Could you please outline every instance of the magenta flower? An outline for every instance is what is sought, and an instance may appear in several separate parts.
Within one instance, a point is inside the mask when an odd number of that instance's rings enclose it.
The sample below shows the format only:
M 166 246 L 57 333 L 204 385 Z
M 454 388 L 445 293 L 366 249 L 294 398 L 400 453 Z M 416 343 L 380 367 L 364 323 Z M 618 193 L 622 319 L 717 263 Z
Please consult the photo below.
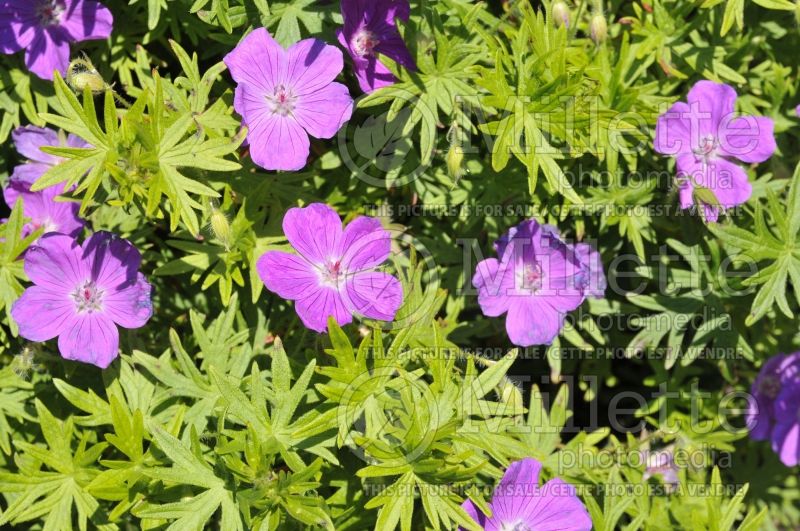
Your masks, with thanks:
M 341 0 L 341 7 L 344 23 L 343 28 L 336 31 L 340 44 L 349 52 L 354 64 L 354 70 L 362 90 L 367 93 L 394 83 L 396 79 L 389 69 L 378 59 L 377 54 L 382 54 L 409 70 L 416 71 L 416 65 L 396 26 L 396 19 L 408 20 L 410 13 L 409 0 Z
M 534 220 L 528 220 L 513 228 L 494 244 L 500 260 L 492 258 L 479 262 L 471 282 L 478 290 L 478 301 L 485 316 L 494 317 L 507 313 L 506 330 L 512 343 L 521 346 L 550 344 L 562 328 L 566 313 L 577 308 L 584 300 L 591 276 L 587 274 L 587 266 L 581 263 L 574 249 L 561 241 L 555 228 L 547 225 L 541 226 Z M 597 295 L 599 285 L 588 290 Z
M 258 28 L 245 37 L 223 60 L 237 83 L 234 100 L 234 109 L 242 116 L 244 125 L 248 127 L 248 139 L 251 157 L 256 164 L 268 170 L 300 170 L 306 165 L 310 147 L 309 136 L 325 139 L 333 137 L 352 114 L 353 102 L 346 86 L 333 81 L 343 68 L 342 52 L 318 39 L 304 39 L 286 50 L 277 43 L 264 28 Z
M 585 243 L 579 243 L 573 246 L 575 255 L 580 265 L 580 269 L 576 278 L 577 285 L 583 291 L 586 296 L 594 298 L 603 298 L 607 284 L 600 253 L 589 244 Z
M 765 362 L 751 388 L 751 399 L 748 410 L 748 425 L 751 438 L 755 440 L 771 440 L 773 449 L 779 456 L 782 462 L 788 466 L 797 465 L 800 460 L 800 353 L 774 356 Z
M 525 459 L 511 463 L 496 488 L 490 504 L 492 515 L 487 516 L 480 512 L 470 500 L 466 500 L 461 507 L 486 531 L 526 530 L 547 531 L 591 531 L 592 521 L 585 507 L 577 495 L 574 487 L 558 478 L 554 478 L 543 485 L 539 487 L 539 477 L 542 466 L 540 462 L 532 458 Z
M 51 80 L 55 71 L 65 74 L 70 61 L 70 43 L 109 37 L 112 31 L 113 17 L 109 9 L 95 0 L 0 0 L 0 53 L 10 54 L 25 50 L 25 62 L 28 69 L 41 78 Z
M 87 144 L 80 138 L 70 135 L 63 139 L 53 130 L 31 126 L 15 129 L 12 135 L 14 142 L 19 153 L 28 158 L 28 162 L 15 167 L 8 184 L 3 193 L 7 205 L 12 208 L 19 197 L 23 200 L 23 215 L 31 220 L 23 228 L 23 237 L 43 226 L 45 233 L 56 231 L 76 237 L 85 223 L 78 216 L 79 206 L 76 202 L 55 201 L 56 197 L 64 193 L 65 187 L 63 183 L 52 186 L 37 192 L 31 192 L 31 185 L 51 167 L 60 163 L 63 159 L 42 152 L 40 147 L 53 146 L 85 147 Z
M 152 315 L 151 286 L 139 271 L 141 258 L 139 252 L 130 242 L 107 232 L 97 232 L 81 245 L 69 236 L 57 233 L 45 235 L 27 251 L 24 264 L 25 272 L 33 283 L 12 306 L 11 315 L 18 324 L 20 336 L 33 341 L 46 341 L 58 336 L 58 347 L 62 357 L 106 368 L 118 355 L 119 339 L 117 326 L 132 329 L 142 327 Z
M 703 207 L 705 219 L 715 222 L 722 210 L 745 203 L 753 192 L 745 170 L 730 159 L 735 159 L 747 163 L 764 162 L 775 152 L 776 145 L 773 133 L 773 121 L 768 117 L 742 116 L 734 112 L 737 95 L 733 87 L 704 80 L 696 83 L 687 95 L 688 103 L 678 102 L 658 118 L 655 136 L 655 150 L 662 154 L 675 156 L 677 161 L 679 197 L 681 207 L 687 209 L 696 204 Z
M 403 300 L 402 285 L 393 275 L 374 270 L 389 258 L 391 241 L 389 233 L 383 229 L 378 219 L 369 217 L 357 217 L 343 229 L 337 213 L 327 205 L 316 203 L 303 208 L 291 208 L 283 219 L 283 229 L 289 242 L 298 254 L 269 250 L 257 261 L 257 270 L 267 289 L 286 299 L 295 301 L 296 311 L 305 326 L 318 332 L 326 332 L 328 316 L 333 316 L 339 325 L 350 323 L 354 314 L 377 320 L 392 321 Z

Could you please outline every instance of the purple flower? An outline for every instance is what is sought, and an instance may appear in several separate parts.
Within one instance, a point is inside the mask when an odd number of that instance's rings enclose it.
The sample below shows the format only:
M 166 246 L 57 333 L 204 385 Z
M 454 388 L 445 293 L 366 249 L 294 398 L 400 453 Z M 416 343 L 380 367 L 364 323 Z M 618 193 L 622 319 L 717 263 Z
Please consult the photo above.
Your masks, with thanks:
M 705 220 L 716 221 L 722 209 L 742 204 L 750 198 L 752 189 L 744 169 L 729 159 L 735 159 L 747 163 L 764 162 L 775 152 L 776 145 L 773 133 L 773 121 L 768 117 L 738 115 L 734 111 L 737 94 L 731 86 L 704 80 L 696 83 L 687 95 L 688 103 L 678 102 L 658 118 L 655 136 L 655 150 L 662 154 L 675 156 L 677 161 L 679 195 L 681 207 L 687 209 L 698 203 L 704 208 Z
M 55 201 L 56 197 L 64 193 L 66 187 L 63 183 L 54 185 L 38 192 L 31 192 L 31 185 L 49 169 L 63 161 L 58 157 L 44 153 L 40 148 L 47 146 L 85 147 L 87 144 L 80 138 L 70 135 L 64 139 L 60 139 L 58 133 L 50 129 L 28 126 L 14 130 L 12 134 L 18 152 L 28 158 L 28 162 L 15 167 L 3 195 L 8 206 L 13 207 L 18 198 L 22 199 L 24 216 L 31 219 L 23 228 L 23 237 L 43 226 L 45 233 L 56 231 L 76 237 L 85 223 L 78 217 L 79 206 L 76 202 Z
M 773 449 L 787 466 L 795 466 L 800 458 L 798 454 L 800 443 L 800 383 L 800 352 L 788 355 L 776 355 L 765 362 L 751 387 L 751 399 L 747 414 L 750 437 L 755 440 L 771 440 Z
M 10 54 L 25 50 L 25 63 L 29 70 L 41 78 L 49 80 L 53 79 L 53 72 L 57 70 L 64 76 L 70 61 L 70 42 L 109 38 L 112 31 L 113 17 L 109 9 L 95 0 L 0 0 L 0 53 Z
M 589 297 L 596 298 L 603 298 L 607 285 L 607 281 L 604 273 L 602 261 L 600 254 L 594 247 L 587 243 L 577 243 L 573 248 L 577 259 L 580 265 L 580 269 L 576 281 L 579 288 L 583 290 L 584 294 Z
M 333 316 L 339 325 L 350 323 L 354 314 L 377 320 L 391 321 L 402 302 L 403 296 L 401 284 L 393 275 L 374 270 L 389 258 L 391 241 L 389 233 L 383 229 L 378 219 L 369 217 L 357 217 L 343 229 L 337 213 L 327 205 L 316 203 L 303 208 L 291 208 L 283 219 L 283 229 L 289 242 L 298 254 L 269 250 L 257 261 L 257 270 L 266 287 L 285 299 L 296 301 L 296 311 L 305 326 L 318 332 L 326 332 L 328 316 Z
M 367 93 L 394 83 L 397 79 L 386 66 L 378 60 L 377 53 L 382 54 L 411 71 L 416 71 L 416 65 L 396 27 L 396 19 L 408 20 L 410 12 L 409 2 L 405 0 L 341 0 L 341 7 L 344 23 L 344 27 L 336 32 L 341 45 L 349 52 L 354 64 L 354 70 L 362 90 Z
M 513 228 L 494 244 L 500 260 L 493 258 L 480 261 L 471 282 L 478 290 L 478 301 L 485 316 L 496 317 L 507 312 L 506 329 L 512 343 L 521 346 L 550 344 L 562 328 L 566 313 L 577 308 L 584 301 L 587 289 L 594 294 L 601 288 L 586 282 L 593 276 L 587 274 L 587 265 L 580 262 L 577 254 L 572 247 L 561 241 L 555 228 L 547 225 L 541 226 L 534 220 L 528 220 Z
M 248 140 L 253 161 L 267 170 L 300 170 L 306 165 L 310 147 L 309 136 L 326 139 L 333 137 L 352 114 L 353 102 L 346 86 L 333 81 L 343 68 L 342 51 L 317 39 L 302 40 L 286 50 L 277 43 L 264 28 L 258 28 L 245 37 L 223 60 L 237 83 L 234 100 L 234 109 L 242 116 L 244 125 L 248 127 Z
M 492 512 L 491 518 L 482 514 L 469 499 L 461 505 L 469 516 L 487 531 L 529 530 L 590 531 L 593 523 L 585 507 L 577 495 L 574 487 L 558 478 L 553 479 L 539 487 L 539 476 L 542 466 L 540 462 L 532 458 L 528 458 L 511 463 L 497 487 L 489 505 Z
M 130 242 L 107 232 L 97 232 L 81 245 L 69 236 L 57 233 L 45 235 L 27 251 L 24 264 L 25 272 L 33 283 L 12 306 L 11 315 L 18 324 L 20 336 L 33 341 L 45 341 L 58 336 L 58 348 L 64 358 L 93 364 L 104 369 L 118 356 L 119 339 L 117 326 L 130 329 L 142 327 L 152 315 L 151 286 L 139 271 L 141 258 L 139 252 Z

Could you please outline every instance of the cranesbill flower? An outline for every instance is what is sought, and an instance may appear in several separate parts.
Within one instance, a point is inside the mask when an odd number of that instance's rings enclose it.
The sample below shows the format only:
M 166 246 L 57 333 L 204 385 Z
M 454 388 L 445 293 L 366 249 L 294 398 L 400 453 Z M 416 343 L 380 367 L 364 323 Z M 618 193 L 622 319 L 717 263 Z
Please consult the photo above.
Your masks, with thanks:
M 800 444 L 800 432 L 798 427 L 800 404 L 800 353 L 774 356 L 765 362 L 751 387 L 751 399 L 747 414 L 750 437 L 755 440 L 771 440 L 773 449 L 787 466 L 793 466 L 798 463 L 798 448 Z
M 487 531 L 531 531 L 535 530 L 588 531 L 592 529 L 592 521 L 585 507 L 577 495 L 573 486 L 558 478 L 553 479 L 539 487 L 539 477 L 542 466 L 540 462 L 532 458 L 528 458 L 511 463 L 495 490 L 490 505 L 492 516 L 487 516 L 480 512 L 470 500 L 466 500 L 461 506 L 469 516 Z
M 378 219 L 364 216 L 354 219 L 344 229 L 337 213 L 329 206 L 316 203 L 303 208 L 291 208 L 282 220 L 284 233 L 297 254 L 278 251 L 268 251 L 257 261 L 257 270 L 266 287 L 285 299 L 295 301 L 296 311 L 305 326 L 318 332 L 326 332 L 328 316 L 333 316 L 339 325 L 350 323 L 354 314 L 377 320 L 391 321 L 402 302 L 403 294 L 400 282 L 391 274 L 374 270 L 389 258 L 391 241 L 389 233 L 383 229 Z
M 77 236 L 84 224 L 78 215 L 79 207 L 76 202 L 56 201 L 56 197 L 64 193 L 66 187 L 63 183 L 54 185 L 38 192 L 31 191 L 31 185 L 49 169 L 63 160 L 58 157 L 44 153 L 40 148 L 48 146 L 86 147 L 86 142 L 72 134 L 64 138 L 51 129 L 27 126 L 15 130 L 12 135 L 16 147 L 19 153 L 29 159 L 26 163 L 16 166 L 13 171 L 8 184 L 3 192 L 4 198 L 9 207 L 13 207 L 18 198 L 23 200 L 23 215 L 31 220 L 23 228 L 23 237 L 42 227 L 46 232 L 57 232 Z
M 776 398 L 774 408 L 775 425 L 771 434 L 772 448 L 778 455 L 783 464 L 787 466 L 795 466 L 800 464 L 800 382 L 796 381 L 788 385 L 784 385 L 780 393 Z
M 0 53 L 10 54 L 25 50 L 25 63 L 28 69 L 41 78 L 51 80 L 55 71 L 65 74 L 70 61 L 70 42 L 109 38 L 112 31 L 113 17 L 111 11 L 96 0 L 0 0 Z
M 494 246 L 500 259 L 491 258 L 481 261 L 477 266 L 472 282 L 478 290 L 478 301 L 485 316 L 494 317 L 507 313 L 506 329 L 512 343 L 521 346 L 550 344 L 561 330 L 566 313 L 577 308 L 584 301 L 588 284 L 581 279 L 586 277 L 586 270 L 571 247 L 561 241 L 555 228 L 547 225 L 541 226 L 534 220 L 528 220 L 513 228 L 496 242 Z
M 696 204 L 702 207 L 705 219 L 715 222 L 723 209 L 742 204 L 750 198 L 753 191 L 745 170 L 730 159 L 736 159 L 745 163 L 757 163 L 766 161 L 777 149 L 773 133 L 773 121 L 768 117 L 739 115 L 734 112 L 737 95 L 734 89 L 727 85 L 704 80 L 696 83 L 688 93 L 686 102 L 678 102 L 658 118 L 655 137 L 655 150 L 659 153 L 676 157 L 678 174 L 678 188 L 681 207 L 686 209 Z
M 25 256 L 24 270 L 33 283 L 12 306 L 11 314 L 18 325 L 21 336 L 32 341 L 46 341 L 58 336 L 58 347 L 62 357 L 106 368 L 118 355 L 119 339 L 117 326 L 132 329 L 142 327 L 152 315 L 151 286 L 139 271 L 141 256 L 132 243 L 107 232 L 97 232 L 80 245 L 72 237 L 54 232 L 43 236 L 36 245 L 29 248 Z
M 305 39 L 291 46 L 288 50 L 279 45 L 264 28 L 258 28 L 245 37 L 223 60 L 237 83 L 234 98 L 234 108 L 243 117 L 243 124 L 247 126 L 251 157 L 256 164 L 268 170 L 300 170 L 306 165 L 310 147 L 309 136 L 326 139 L 333 137 L 352 114 L 353 102 L 346 86 L 333 81 L 343 68 L 342 51 L 317 39 Z
M 578 287 L 581 288 L 586 296 L 594 298 L 603 298 L 607 284 L 606 277 L 604 273 L 601 255 L 593 246 L 587 243 L 578 243 L 573 246 L 574 253 L 580 265 L 580 269 L 576 279 Z
M 361 89 L 367 93 L 394 83 L 396 79 L 392 73 L 378 58 L 378 54 L 384 55 L 409 70 L 416 71 L 416 65 L 396 26 L 396 19 L 407 21 L 410 14 L 409 0 L 342 0 L 340 4 L 345 25 L 336 32 L 339 41 L 352 58 L 356 75 Z

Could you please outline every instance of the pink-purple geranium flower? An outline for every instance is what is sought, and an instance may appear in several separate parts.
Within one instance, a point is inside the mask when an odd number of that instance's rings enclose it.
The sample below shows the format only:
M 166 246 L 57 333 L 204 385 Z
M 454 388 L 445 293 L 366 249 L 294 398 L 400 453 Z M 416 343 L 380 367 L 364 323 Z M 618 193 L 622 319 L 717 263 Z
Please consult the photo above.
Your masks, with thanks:
M 540 225 L 534 220 L 528 220 L 513 228 L 496 242 L 495 246 L 499 259 L 489 258 L 478 263 L 472 282 L 478 290 L 478 301 L 485 316 L 494 317 L 507 313 L 506 328 L 510 341 L 519 346 L 550 344 L 562 328 L 566 313 L 577 308 L 587 296 L 601 296 L 605 288 L 605 280 L 602 276 L 602 265 L 590 246 L 579 248 L 580 252 L 560 239 L 557 229 L 548 225 Z
M 407 21 L 410 14 L 409 0 L 341 0 L 341 9 L 345 25 L 337 31 L 337 36 L 341 44 L 348 52 L 352 59 L 360 87 L 364 92 L 369 93 L 379 88 L 393 84 L 396 80 L 395 76 L 378 58 L 378 54 L 384 55 L 409 70 L 416 71 L 416 65 L 396 26 L 396 19 Z
M 133 244 L 108 232 L 97 232 L 81 245 L 74 239 L 64 234 L 53 233 L 43 236 L 25 255 L 24 270 L 33 283 L 12 306 L 11 314 L 18 325 L 21 336 L 32 341 L 46 341 L 58 336 L 58 348 L 63 358 L 93 364 L 104 369 L 117 357 L 119 345 L 118 326 L 130 329 L 142 327 L 152 315 L 151 286 L 139 271 L 141 256 Z
M 28 159 L 26 163 L 16 166 L 13 171 L 8 184 L 3 192 L 4 198 L 9 207 L 13 207 L 18 198 L 23 200 L 23 215 L 30 220 L 23 228 L 23 237 L 42 227 L 45 233 L 56 232 L 77 236 L 84 224 L 78 215 L 79 206 L 76 202 L 56 201 L 56 197 L 64 193 L 66 187 L 63 183 L 54 185 L 38 192 L 31 191 L 31 185 L 49 169 L 61 162 L 61 158 L 41 152 L 41 147 L 52 146 L 84 147 L 88 145 L 81 139 L 72 135 L 62 138 L 53 130 L 31 126 L 15 129 L 12 135 L 16 147 L 19 153 Z
M 736 159 L 745 163 L 757 163 L 766 161 L 777 149 L 773 133 L 774 124 L 770 118 L 758 116 L 745 116 L 735 113 L 736 91 L 730 86 L 704 80 L 696 83 L 687 95 L 687 102 L 678 102 L 658 118 L 655 137 L 655 150 L 659 153 L 676 157 L 678 174 L 678 190 L 681 207 L 686 209 L 696 205 L 703 208 L 705 219 L 715 222 L 722 210 L 745 203 L 752 195 L 752 188 L 744 169 L 731 159 Z
M 25 63 L 28 69 L 41 78 L 51 80 L 55 70 L 64 75 L 70 61 L 70 43 L 109 37 L 112 31 L 113 17 L 109 9 L 95 0 L 0 0 L 0 53 L 10 54 L 25 50 Z
M 246 36 L 224 59 L 236 84 L 234 106 L 248 128 L 248 140 L 251 157 L 256 164 L 268 170 L 300 170 L 306 165 L 310 147 L 309 136 L 325 139 L 333 137 L 352 114 L 353 101 L 346 86 L 333 81 L 343 68 L 343 58 L 340 50 L 317 39 L 305 39 L 284 50 L 264 28 L 258 28 Z
M 773 450 L 778 454 L 782 462 L 788 466 L 794 466 L 800 463 L 800 353 L 774 356 L 765 362 L 751 388 L 751 398 L 748 414 L 748 424 L 751 438 L 755 440 L 771 440 Z
M 539 477 L 542 466 L 540 462 L 532 458 L 527 458 L 511 463 L 495 490 L 490 504 L 491 516 L 484 515 L 470 500 L 466 500 L 462 505 L 468 515 L 487 531 L 531 531 L 535 530 L 588 531 L 592 530 L 592 521 L 585 507 L 577 495 L 573 486 L 558 478 L 552 479 L 539 487 Z
M 402 285 L 393 275 L 375 270 L 389 258 L 391 238 L 378 219 L 362 216 L 353 220 L 343 229 L 339 216 L 330 206 L 316 203 L 303 208 L 291 208 L 283 219 L 283 229 L 287 239 L 297 254 L 278 251 L 268 251 L 257 261 L 257 270 L 267 289 L 286 299 L 295 301 L 296 312 L 306 327 L 319 332 L 326 332 L 328 316 L 333 316 L 339 325 L 350 323 L 354 315 L 390 322 L 403 301 Z

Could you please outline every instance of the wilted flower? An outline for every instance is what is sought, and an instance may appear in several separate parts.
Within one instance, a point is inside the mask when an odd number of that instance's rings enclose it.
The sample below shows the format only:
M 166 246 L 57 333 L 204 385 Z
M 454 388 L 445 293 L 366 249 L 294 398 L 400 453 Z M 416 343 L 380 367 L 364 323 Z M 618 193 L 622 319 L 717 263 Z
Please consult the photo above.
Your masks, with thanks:
M 657 122 L 655 138 L 655 150 L 662 154 L 676 156 L 680 203 L 682 208 L 689 208 L 696 204 L 702 206 L 705 219 L 716 222 L 722 209 L 729 208 L 746 202 L 753 191 L 744 169 L 728 159 L 734 158 L 746 163 L 754 163 L 766 161 L 775 152 L 776 144 L 773 135 L 773 121 L 768 117 L 743 116 L 733 113 L 737 96 L 735 90 L 730 86 L 704 80 L 696 83 L 687 95 L 688 103 L 676 102 L 666 113 L 661 115 Z
M 0 53 L 10 54 L 25 50 L 25 63 L 28 69 L 41 78 L 51 80 L 55 70 L 64 75 L 70 62 L 70 43 L 109 37 L 112 31 L 113 17 L 110 10 L 95 0 L 0 0 Z
M 483 515 L 469 499 L 461 505 L 469 516 L 487 531 L 529 531 L 542 529 L 566 531 L 588 531 L 592 529 L 592 521 L 585 507 L 577 495 L 573 486 L 558 478 L 553 479 L 539 487 L 539 477 L 542 466 L 540 462 L 531 457 L 511 463 L 496 488 L 489 506 L 492 512 L 491 516 Z
M 798 465 L 800 446 L 800 397 L 800 353 L 774 356 L 765 362 L 751 387 L 752 400 L 750 402 L 748 412 L 748 425 L 751 438 L 755 440 L 771 440 L 773 449 L 787 466 Z
M 673 447 L 669 447 L 653 451 L 648 448 L 640 452 L 645 462 L 645 469 L 642 480 L 646 481 L 650 478 L 658 475 L 666 486 L 673 487 L 679 483 L 678 468 L 674 458 Z
M 92 364 L 105 369 L 118 355 L 119 339 L 117 326 L 130 329 L 142 327 L 152 315 L 151 286 L 138 270 L 141 259 L 139 252 L 130 242 L 107 232 L 97 232 L 81 245 L 69 236 L 57 233 L 45 235 L 27 251 L 24 263 L 25 272 L 33 283 L 12 306 L 11 315 L 19 326 L 19 335 L 32 341 L 46 341 L 58 336 L 58 348 L 63 358 Z
M 410 13 L 409 0 L 341 0 L 341 7 L 344 23 L 343 28 L 337 31 L 338 40 L 348 52 L 354 62 L 354 72 L 358 79 L 360 87 L 363 91 L 369 93 L 379 88 L 393 84 L 397 80 L 389 69 L 378 59 L 377 54 L 382 54 L 409 70 L 416 71 L 416 65 L 396 26 L 396 18 L 407 21 Z
M 23 237 L 43 227 L 44 233 L 57 232 L 77 236 L 84 224 L 78 215 L 79 206 L 76 202 L 56 201 L 56 197 L 64 193 L 65 187 L 64 183 L 57 184 L 36 192 L 31 191 L 31 185 L 49 169 L 63 160 L 58 157 L 41 152 L 41 147 L 50 146 L 84 147 L 88 145 L 81 139 L 72 135 L 65 138 L 59 138 L 59 134 L 50 129 L 28 126 L 14 130 L 12 137 L 19 153 L 28 158 L 28 162 L 15 167 L 7 186 L 3 191 L 4 198 L 9 207 L 13 207 L 16 201 L 21 198 L 23 202 L 23 215 L 31 220 L 23 228 Z
M 378 219 L 364 216 L 356 218 L 343 229 L 338 215 L 330 206 L 316 203 L 303 208 L 291 208 L 282 220 L 284 233 L 297 254 L 268 250 L 257 262 L 258 273 L 267 288 L 285 299 L 294 300 L 296 311 L 305 326 L 318 332 L 326 332 L 328 317 L 333 316 L 339 325 L 350 323 L 354 314 L 377 320 L 391 321 L 403 301 L 402 285 L 393 275 L 374 270 L 389 258 L 391 241 L 389 233 L 383 229 Z
M 331 138 L 352 115 L 353 101 L 346 86 L 333 81 L 343 68 L 342 51 L 317 39 L 305 39 L 291 46 L 288 50 L 279 45 L 264 28 L 257 28 L 245 37 L 223 60 L 237 83 L 234 99 L 234 108 L 243 117 L 243 124 L 247 126 L 251 157 L 256 164 L 268 170 L 300 170 L 306 165 L 310 148 L 309 135 L 318 138 Z
M 591 279 L 597 275 L 592 273 L 593 260 L 581 261 L 574 248 L 561 241 L 556 228 L 546 225 L 540 225 L 534 220 L 528 220 L 513 228 L 494 244 L 500 260 L 492 258 L 481 261 L 477 266 L 472 282 L 478 290 L 478 301 L 485 316 L 496 317 L 507 312 L 506 329 L 512 343 L 521 346 L 550 344 L 561 330 L 566 313 L 579 307 L 588 292 L 595 296 L 602 295 L 601 286 L 596 281 L 593 287 Z

